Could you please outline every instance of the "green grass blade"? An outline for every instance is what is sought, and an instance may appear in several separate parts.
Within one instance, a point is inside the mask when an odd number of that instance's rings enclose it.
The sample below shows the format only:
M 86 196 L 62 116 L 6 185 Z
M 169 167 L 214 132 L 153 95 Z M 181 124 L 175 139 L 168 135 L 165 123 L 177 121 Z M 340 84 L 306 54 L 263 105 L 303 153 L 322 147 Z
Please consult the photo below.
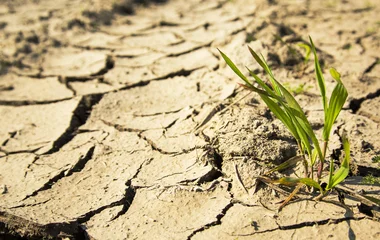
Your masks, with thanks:
M 314 145 L 318 153 L 319 158 L 322 159 L 322 152 L 317 138 L 312 128 L 303 111 L 298 103 L 285 87 L 284 87 L 279 83 L 277 82 L 279 87 L 281 90 L 286 101 L 290 107 L 288 108 L 287 109 L 288 114 L 295 117 L 294 121 L 298 123 L 294 125 L 298 128 L 303 128 L 297 131 L 300 135 L 302 141 L 305 145 L 307 148 L 309 156 L 311 155 L 311 149 L 310 144 L 308 139 L 309 137 L 310 138 Z M 301 136 L 301 132 L 305 132 L 308 137 L 308 138 L 302 137 Z
M 309 45 L 307 44 L 302 43 L 298 43 L 297 45 L 302 48 L 306 50 L 305 51 L 304 63 L 307 63 L 309 60 L 311 52 L 311 49 Z
M 258 55 L 249 45 L 248 48 L 251 54 L 259 65 L 265 70 L 267 70 L 267 66 Z
M 334 162 L 331 158 L 330 163 L 329 174 L 329 178 L 328 182 L 329 181 L 328 183 L 327 190 L 332 189 L 329 187 L 333 185 L 333 182 L 334 178 L 333 180 L 334 168 Z
M 335 70 L 337 69 L 334 68 L 330 68 L 330 73 L 331 75 L 337 82 L 342 83 L 340 77 L 341 76 L 339 72 Z
M 300 140 L 304 149 L 305 147 L 307 152 L 310 156 L 312 149 L 310 143 L 309 138 L 307 134 L 302 127 L 297 119 L 296 119 L 293 115 L 292 120 L 296 128 L 296 130 L 300 138 Z M 301 148 L 300 150 L 302 150 Z
M 303 131 L 307 134 L 307 135 L 312 141 L 314 145 L 317 150 L 319 158 L 322 159 L 322 152 L 318 140 L 315 135 L 315 134 L 302 109 L 298 103 L 287 89 L 280 83 L 275 79 L 270 69 L 265 60 L 263 60 L 262 63 L 265 67 L 267 73 L 270 77 L 272 84 L 279 94 L 281 96 L 286 100 L 286 104 L 282 104 L 289 116 L 296 116 L 296 122 L 299 124 L 294 124 L 296 129 L 300 127 L 304 130 L 297 129 L 297 132 L 301 140 L 308 151 L 309 156 L 311 153 L 311 149 L 309 141 L 304 135 L 303 137 Z M 288 105 L 289 107 L 285 106 Z
M 299 140 L 300 138 L 294 125 L 291 119 L 281 107 L 275 102 L 267 96 L 260 94 L 260 96 L 265 103 L 268 107 L 273 113 L 289 130 L 293 136 L 296 140 Z
M 318 156 L 318 152 L 315 148 L 312 150 L 311 165 L 311 166 L 315 166 L 314 165 Z
M 263 55 L 261 59 L 258 54 L 252 49 L 248 46 L 248 48 L 251 54 L 258 63 L 265 71 L 269 76 L 271 81 L 271 84 L 274 90 L 278 96 L 282 96 L 280 91 L 277 85 L 274 80 L 275 79 L 272 72 L 270 68 L 266 62 Z
M 266 95 L 270 97 L 272 96 L 266 92 L 262 90 L 257 88 L 250 83 L 248 79 L 242 73 L 232 61 L 222 52 L 218 49 L 218 50 L 229 67 L 245 82 L 249 89 L 256 92 L 260 94 Z
M 348 96 L 347 90 L 341 82 L 338 82 L 333 91 L 331 95 L 327 112 L 325 115 L 325 120 L 323 132 L 323 140 L 328 141 L 332 127 L 340 112 Z
M 344 151 L 345 153 L 345 157 L 342 162 L 341 165 L 341 166 L 335 174 L 330 177 L 328 187 L 327 185 L 326 190 L 329 190 L 333 188 L 347 177 L 349 173 L 350 151 L 350 145 L 345 133 L 344 133 L 342 138 L 343 142 Z
M 264 81 L 259 78 L 256 74 L 247 67 L 246 67 L 250 74 L 260 86 L 261 87 L 268 93 L 270 93 L 270 95 L 276 95 L 271 88 L 266 85 Z
M 218 50 L 227 64 L 241 79 L 250 87 L 254 87 L 244 75 L 238 68 L 224 53 L 218 49 Z
M 295 156 L 287 160 L 276 167 L 270 170 L 263 175 L 267 175 L 273 172 L 278 171 L 284 170 L 295 165 L 300 161 L 302 160 L 302 156 L 298 156 L 300 155 L 296 156 Z
M 327 101 L 326 96 L 325 83 L 323 75 L 319 62 L 315 47 L 311 37 L 309 37 L 313 52 L 314 56 L 315 67 L 316 75 L 322 98 L 322 101 L 325 113 L 326 115 L 327 107 Z
M 274 183 L 290 186 L 294 186 L 300 183 L 304 184 L 308 186 L 313 187 L 320 190 L 322 193 L 323 191 L 319 183 L 310 178 L 296 178 L 288 177 L 284 177 L 277 180 L 275 180 Z

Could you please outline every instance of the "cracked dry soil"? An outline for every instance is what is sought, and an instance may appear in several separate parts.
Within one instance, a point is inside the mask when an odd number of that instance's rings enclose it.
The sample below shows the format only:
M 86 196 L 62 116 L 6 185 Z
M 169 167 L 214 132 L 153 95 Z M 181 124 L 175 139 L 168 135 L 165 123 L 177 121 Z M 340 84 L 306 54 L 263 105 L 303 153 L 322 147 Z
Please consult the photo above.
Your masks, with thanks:
M 296 144 L 285 128 L 267 109 L 253 93 L 239 101 L 247 92 L 236 85 L 237 79 L 220 57 L 216 49 L 221 49 L 242 68 L 245 64 L 262 74 L 248 53 L 246 44 L 260 52 L 269 60 L 275 75 L 292 89 L 305 86 L 297 96 L 316 130 L 322 130 L 322 113 L 312 62 L 304 63 L 304 52 L 297 44 L 307 42 L 308 35 L 312 36 L 325 69 L 332 66 L 339 70 L 350 94 L 336 126 L 328 154 L 339 163 L 342 147 L 340 136 L 345 130 L 351 138 L 353 169 L 343 186 L 379 197 L 380 186 L 363 183 L 363 177 L 370 175 L 380 177 L 379 163 L 372 160 L 380 151 L 380 54 L 380 7 L 376 1 L 332 0 L 327 1 L 291 0 L 278 1 L 260 0 L 170 0 L 166 1 L 44 0 L 3 0 L 0 4 L 0 239 L 295 239 L 380 239 L 379 211 L 367 208 L 348 196 L 343 206 L 334 192 L 322 202 L 308 200 L 302 194 L 280 212 L 275 211 L 286 197 L 281 189 L 274 189 L 256 180 L 256 176 L 297 154 Z M 332 78 L 326 77 L 328 90 L 334 85 Z

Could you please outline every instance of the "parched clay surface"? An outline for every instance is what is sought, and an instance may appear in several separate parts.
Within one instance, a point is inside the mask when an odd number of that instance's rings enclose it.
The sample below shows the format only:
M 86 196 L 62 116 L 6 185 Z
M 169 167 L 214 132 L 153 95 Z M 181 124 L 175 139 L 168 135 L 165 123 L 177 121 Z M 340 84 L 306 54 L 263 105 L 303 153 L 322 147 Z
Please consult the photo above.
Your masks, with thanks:
M 267 59 L 276 77 L 295 93 L 317 133 L 321 134 L 323 127 L 323 113 L 314 71 L 313 56 L 305 62 L 305 50 L 298 44 L 307 43 L 309 34 L 313 39 L 326 77 L 327 94 L 331 94 L 335 82 L 328 74 L 328 67 L 336 67 L 350 95 L 334 127 L 327 155 L 338 163 L 342 153 L 341 135 L 346 132 L 350 139 L 352 164 L 351 173 L 342 186 L 373 197 L 379 197 L 380 186 L 364 182 L 365 176 L 379 177 L 380 134 L 380 61 L 380 8 L 375 0 L 355 1 L 179 0 L 143 1 L 127 0 L 107 1 L 103 0 L 81 1 L 74 0 L 38 1 L 17 0 L 0 2 L 0 239 L 311 239 L 380 239 L 379 208 L 366 206 L 346 194 L 345 205 L 340 203 L 335 191 L 322 201 L 312 201 L 309 193 L 304 192 L 278 212 L 279 206 L 292 189 L 265 184 L 257 178 L 275 166 L 297 155 L 297 144 L 281 122 L 270 113 L 257 94 L 250 93 L 240 87 L 238 78 L 221 58 L 218 49 L 226 53 L 247 76 L 246 65 L 262 77 L 262 72 L 247 50 L 247 44 Z M 299 162 L 287 175 L 301 174 L 302 166 Z

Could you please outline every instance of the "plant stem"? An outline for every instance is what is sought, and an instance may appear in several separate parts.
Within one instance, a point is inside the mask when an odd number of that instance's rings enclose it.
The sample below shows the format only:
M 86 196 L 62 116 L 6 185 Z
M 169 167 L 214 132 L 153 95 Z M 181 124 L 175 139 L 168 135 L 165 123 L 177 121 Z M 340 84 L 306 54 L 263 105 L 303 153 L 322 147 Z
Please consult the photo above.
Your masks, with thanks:
M 325 160 L 326 153 L 328 145 L 328 140 L 326 140 L 323 145 L 322 154 L 323 159 L 320 160 L 320 163 L 318 169 L 317 175 L 318 181 L 320 180 L 322 173 L 323 169 L 323 165 Z

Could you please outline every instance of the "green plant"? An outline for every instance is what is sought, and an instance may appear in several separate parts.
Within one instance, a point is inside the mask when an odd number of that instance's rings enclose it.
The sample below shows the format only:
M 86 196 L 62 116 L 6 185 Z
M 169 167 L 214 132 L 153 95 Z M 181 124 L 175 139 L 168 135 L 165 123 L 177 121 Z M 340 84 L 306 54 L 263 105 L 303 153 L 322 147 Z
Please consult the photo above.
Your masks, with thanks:
M 311 52 L 311 49 L 309 45 L 307 44 L 302 43 L 298 43 L 297 46 L 304 49 L 305 52 L 304 63 L 307 64 L 309 60 Z
M 371 175 L 368 175 L 364 177 L 363 178 L 362 182 L 366 184 L 370 184 L 375 185 L 373 184 L 380 185 L 380 177 L 376 177 L 370 174 Z
M 380 163 L 380 155 L 379 155 L 372 157 L 372 162 L 375 163 Z
M 308 89 L 312 87 L 310 86 L 306 86 L 306 84 L 305 83 L 301 83 L 295 86 L 293 86 L 288 83 L 284 83 L 283 86 L 290 92 L 294 95 L 295 95 L 295 96 L 303 93 Z
M 333 68 L 330 69 L 330 74 L 336 81 L 336 85 L 329 99 L 327 99 L 324 79 L 314 44 L 310 37 L 311 48 L 314 55 L 314 60 L 317 81 L 321 94 L 322 103 L 324 111 L 324 125 L 322 137 L 322 143 L 321 146 L 304 112 L 293 96 L 275 77 L 263 56 L 260 56 L 248 46 L 248 48 L 252 56 L 268 75 L 269 80 L 268 84 L 247 67 L 247 70 L 255 82 L 250 81 L 223 52 L 219 51 L 221 55 L 231 69 L 246 83 L 242 86 L 257 93 L 276 117 L 284 124 L 296 140 L 303 162 L 305 174 L 304 178 L 294 178 L 286 177 L 276 180 L 269 180 L 269 182 L 286 185 L 297 186 L 296 190 L 289 196 L 291 197 L 295 195 L 302 185 L 306 185 L 319 190 L 320 194 L 318 199 L 322 199 L 326 194 L 347 177 L 349 172 L 350 152 L 350 146 L 347 138 L 345 134 L 342 136 L 345 155 L 340 168 L 335 172 L 333 159 L 330 160 L 330 166 L 327 180 L 325 184 L 321 184 L 321 177 L 327 149 L 332 127 L 340 112 L 347 98 L 348 94 L 340 78 L 340 74 Z M 317 179 L 313 178 L 316 165 L 318 165 L 317 175 Z M 295 164 L 285 162 L 283 166 Z M 257 87 L 253 84 L 257 82 Z M 278 166 L 275 170 L 280 170 Z

